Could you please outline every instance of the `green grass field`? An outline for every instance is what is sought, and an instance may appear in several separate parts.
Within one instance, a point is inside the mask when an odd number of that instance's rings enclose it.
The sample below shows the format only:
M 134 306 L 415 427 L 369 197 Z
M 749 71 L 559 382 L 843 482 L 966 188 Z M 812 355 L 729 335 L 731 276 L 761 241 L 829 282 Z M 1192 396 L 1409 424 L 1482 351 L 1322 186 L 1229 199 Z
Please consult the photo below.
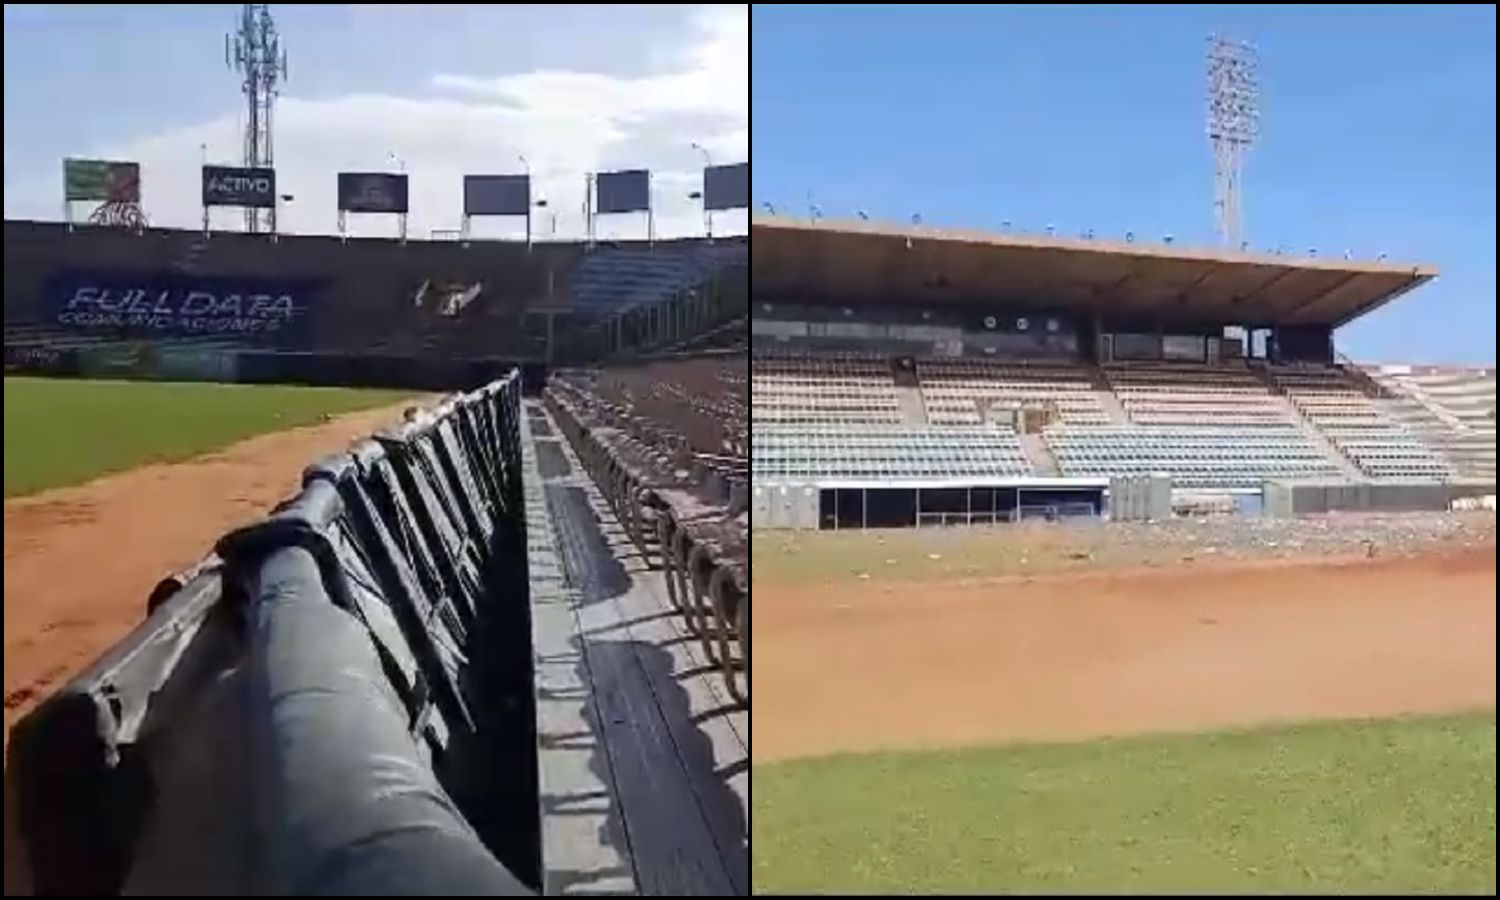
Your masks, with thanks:
M 1061 745 L 1024 745 L 923 754 L 838 757 L 767 765 L 753 769 L 752 859 L 754 892 L 1396 892 L 1495 893 L 1495 715 L 1485 714 L 1316 724 L 1220 734 L 1140 737 Z
M 4 485 L 6 498 L 73 483 L 150 462 L 179 460 L 217 449 L 249 436 L 317 422 L 322 414 L 335 414 L 394 403 L 411 393 L 357 389 L 149 382 L 64 380 L 6 377 L 4 383 Z

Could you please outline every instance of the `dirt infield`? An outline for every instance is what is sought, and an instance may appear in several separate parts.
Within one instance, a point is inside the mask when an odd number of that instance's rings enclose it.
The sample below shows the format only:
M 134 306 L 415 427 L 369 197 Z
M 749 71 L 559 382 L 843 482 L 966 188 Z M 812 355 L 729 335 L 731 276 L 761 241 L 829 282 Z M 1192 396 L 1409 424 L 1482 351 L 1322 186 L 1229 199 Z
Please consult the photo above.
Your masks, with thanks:
M 754 762 L 846 751 L 967 745 L 1028 738 L 1068 738 L 1147 731 L 1227 727 L 1276 720 L 1447 711 L 1495 705 L 1495 547 L 1492 538 L 1478 546 L 1430 548 L 1412 556 L 1200 561 L 1145 567 L 1116 566 L 1039 574 L 933 581 L 873 580 L 861 573 L 783 580 L 757 577 L 754 625 L 757 640 Z
M 200 560 L 223 532 L 252 521 L 295 492 L 304 466 L 396 420 L 414 399 L 395 406 L 343 415 L 323 424 L 255 437 L 187 462 L 147 466 L 72 487 L 61 488 L 4 503 L 4 672 L 6 737 L 14 721 L 142 620 L 148 593 L 163 576 Z

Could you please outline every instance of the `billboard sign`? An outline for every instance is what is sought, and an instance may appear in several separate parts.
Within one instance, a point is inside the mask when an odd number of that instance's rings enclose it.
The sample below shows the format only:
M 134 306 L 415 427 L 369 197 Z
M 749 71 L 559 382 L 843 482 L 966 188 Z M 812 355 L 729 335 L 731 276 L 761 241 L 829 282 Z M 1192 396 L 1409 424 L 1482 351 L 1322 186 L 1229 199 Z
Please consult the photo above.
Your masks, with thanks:
M 704 207 L 709 210 L 729 210 L 749 207 L 750 180 L 748 162 L 730 165 L 711 166 L 704 169 Z
M 100 160 L 64 159 L 65 197 L 66 201 L 102 201 L 140 203 L 140 175 L 138 163 Z
M 530 209 L 529 177 L 525 175 L 465 175 L 464 180 L 464 215 L 527 215 Z
M 344 211 L 370 213 L 404 213 L 408 211 L 408 183 L 406 175 L 386 173 L 338 173 L 338 197 L 339 209 Z
M 648 169 L 599 173 L 596 178 L 596 193 L 597 199 L 596 212 L 601 214 L 646 211 L 650 211 L 650 174 Z
M 204 206 L 235 206 L 261 208 L 274 208 L 276 200 L 275 170 L 271 168 L 250 168 L 215 166 L 204 166 L 202 170 L 202 201 Z
M 145 337 L 164 336 L 207 336 L 284 339 L 301 337 L 310 325 L 312 304 L 323 283 L 311 280 L 298 281 L 231 277 L 206 277 L 176 273 L 132 273 L 101 271 L 67 270 L 52 279 L 48 291 L 55 323 L 71 330 Z

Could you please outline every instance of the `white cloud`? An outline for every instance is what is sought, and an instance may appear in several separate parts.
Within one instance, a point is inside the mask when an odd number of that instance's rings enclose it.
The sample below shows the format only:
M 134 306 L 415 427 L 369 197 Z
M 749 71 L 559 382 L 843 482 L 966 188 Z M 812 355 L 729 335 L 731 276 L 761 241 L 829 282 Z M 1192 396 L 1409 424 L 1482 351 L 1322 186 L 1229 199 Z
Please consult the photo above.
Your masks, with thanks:
M 390 170 L 390 153 L 404 160 L 411 178 L 409 236 L 426 237 L 430 229 L 459 226 L 464 173 L 521 172 L 521 154 L 531 163 L 535 194 L 549 199 L 549 208 L 533 226 L 538 236 L 546 236 L 555 214 L 558 237 L 583 236 L 584 172 L 647 166 L 653 170 L 657 233 L 662 236 L 701 234 L 702 214 L 686 193 L 698 187 L 702 157 L 690 144 L 706 146 L 716 162 L 742 161 L 748 154 L 748 14 L 745 6 L 684 9 L 694 20 L 693 39 L 676 49 L 648 48 L 643 52 L 671 61 L 648 75 L 622 77 L 587 71 L 540 71 L 489 78 L 449 73 L 434 73 L 424 91 L 405 96 L 385 94 L 352 95 L 316 100 L 285 96 L 276 107 L 276 153 L 279 191 L 296 196 L 280 213 L 283 231 L 327 234 L 336 231 L 335 186 L 339 170 Z M 153 224 L 193 228 L 201 222 L 198 176 L 202 144 L 210 162 L 233 163 L 240 158 L 239 126 L 233 113 L 98 151 L 102 155 L 141 161 L 144 204 Z M 55 185 L 7 185 L 7 215 L 51 216 L 58 207 Z M 619 216 L 599 219 L 599 236 L 644 236 L 644 217 Z M 351 234 L 395 234 L 393 217 L 350 216 Z M 475 220 L 476 235 L 518 235 L 522 225 L 501 220 Z M 748 216 L 739 212 L 715 215 L 717 231 L 744 231 Z M 215 227 L 235 228 L 240 211 L 224 209 L 213 212 Z

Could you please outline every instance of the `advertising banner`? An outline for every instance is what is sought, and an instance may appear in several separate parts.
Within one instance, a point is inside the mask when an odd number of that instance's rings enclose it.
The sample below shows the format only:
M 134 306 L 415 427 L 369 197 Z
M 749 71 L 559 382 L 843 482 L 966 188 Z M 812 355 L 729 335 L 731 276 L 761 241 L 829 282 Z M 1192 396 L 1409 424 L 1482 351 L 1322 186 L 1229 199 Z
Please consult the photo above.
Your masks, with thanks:
M 650 170 L 628 170 L 619 172 L 599 173 L 596 177 L 596 212 L 601 214 L 646 211 L 650 210 Z
M 202 170 L 202 202 L 204 206 L 235 206 L 261 208 L 274 208 L 276 200 L 275 170 L 271 168 L 249 168 L 214 166 L 204 166 Z
M 404 213 L 408 211 L 408 183 L 406 175 L 385 173 L 338 173 L 338 201 L 340 210 L 352 212 L 375 213 Z
M 26 372 L 65 375 L 78 373 L 77 350 L 70 348 L 57 348 L 45 345 L 6 345 L 4 349 L 5 372 Z
M 704 205 L 707 210 L 722 210 L 748 208 L 750 204 L 749 163 L 714 166 L 704 169 Z
M 293 281 L 250 278 L 217 278 L 169 273 L 145 274 L 70 270 L 57 275 L 48 286 L 56 323 L 72 330 L 143 337 L 200 336 L 284 341 L 303 337 L 310 325 L 312 305 L 323 284 L 313 281 Z
M 530 208 L 529 176 L 523 175 L 465 175 L 464 180 L 464 214 L 469 215 L 526 215 Z
M 138 163 L 100 160 L 64 159 L 65 199 L 69 201 L 106 201 L 140 203 L 140 175 Z

